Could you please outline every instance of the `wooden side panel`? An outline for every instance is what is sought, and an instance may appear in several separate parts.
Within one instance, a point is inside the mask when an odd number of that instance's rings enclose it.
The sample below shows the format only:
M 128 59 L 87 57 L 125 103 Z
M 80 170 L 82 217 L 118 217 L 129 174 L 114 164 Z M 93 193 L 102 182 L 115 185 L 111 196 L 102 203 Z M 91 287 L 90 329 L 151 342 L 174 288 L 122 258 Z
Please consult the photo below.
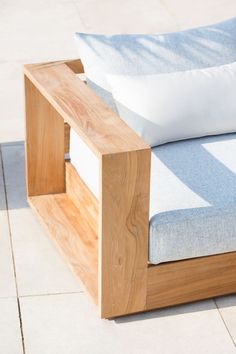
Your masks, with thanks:
M 98 235 L 98 202 L 96 198 L 87 186 L 80 177 L 72 164 L 67 162 L 66 165 L 66 192 L 70 198 L 73 202 L 79 209 L 84 211 L 84 218 L 86 219 L 88 215 L 88 220 L 91 226 Z
M 147 277 L 148 277 L 147 294 L 147 309 L 159 308 L 182 303 L 190 302 L 236 292 L 236 252 L 187 260 L 167 263 L 149 267 Z
M 31 206 L 37 214 L 49 233 L 50 237 L 54 240 L 60 251 L 67 261 L 69 265 L 75 273 L 81 280 L 85 288 L 89 293 L 97 305 L 98 279 L 98 243 L 97 234 L 94 230 L 97 221 L 84 216 L 84 210 L 76 207 L 67 194 L 63 193 L 59 194 L 30 197 L 29 202 Z
M 27 186 L 28 195 L 30 196 L 53 193 L 65 192 L 64 140 L 64 124 L 63 120 L 57 112 L 35 87 L 26 76 L 25 78 L 25 88 L 26 128 L 26 164 Z
M 107 318 L 145 310 L 146 300 L 146 292 L 148 248 L 149 193 L 150 177 L 150 149 L 145 150 L 118 154 L 107 155 L 102 157 L 100 201 L 101 199 L 100 218 L 99 247 L 99 281 L 100 285 L 99 294 L 99 304 L 101 317 Z

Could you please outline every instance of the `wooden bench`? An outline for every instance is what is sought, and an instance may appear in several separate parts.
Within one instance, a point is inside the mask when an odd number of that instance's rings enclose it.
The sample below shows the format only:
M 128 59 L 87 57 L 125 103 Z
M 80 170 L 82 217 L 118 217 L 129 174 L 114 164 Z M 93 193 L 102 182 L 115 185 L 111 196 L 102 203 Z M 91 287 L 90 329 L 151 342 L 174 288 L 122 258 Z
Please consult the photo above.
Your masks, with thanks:
M 149 198 L 150 194 L 150 162 L 151 148 L 139 137 L 114 113 L 96 95 L 76 74 L 83 73 L 83 66 L 80 60 L 73 60 L 39 64 L 25 65 L 26 148 L 26 172 L 28 200 L 71 267 L 81 280 L 84 286 L 98 307 L 100 316 L 104 318 L 109 318 L 236 292 L 236 252 L 187 260 L 165 263 L 154 266 L 148 263 Z M 98 201 L 73 167 L 65 158 L 65 152 L 68 152 L 70 126 L 74 129 L 93 152 L 99 161 L 100 171 L 100 196 Z

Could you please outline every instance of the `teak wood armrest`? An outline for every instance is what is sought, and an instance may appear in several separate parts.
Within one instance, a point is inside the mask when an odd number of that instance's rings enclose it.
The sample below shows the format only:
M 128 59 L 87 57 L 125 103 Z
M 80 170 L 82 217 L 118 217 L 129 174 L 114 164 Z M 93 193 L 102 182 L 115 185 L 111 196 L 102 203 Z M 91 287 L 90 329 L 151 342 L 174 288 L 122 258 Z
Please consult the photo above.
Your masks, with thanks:
M 150 194 L 150 163 L 151 151 L 149 146 L 139 137 L 84 83 L 75 74 L 84 72 L 81 60 L 74 60 L 37 64 L 29 64 L 24 67 L 25 81 L 26 138 L 26 178 L 28 201 L 69 263 L 97 305 L 101 317 L 109 318 L 236 292 L 236 252 L 160 264 L 155 266 L 148 263 L 149 200 Z M 65 161 L 65 152 L 68 148 L 68 125 L 73 128 L 98 158 L 100 171 L 99 197 L 98 201 L 71 164 Z
M 75 76 L 75 74 L 65 62 L 56 62 L 54 63 L 26 65 L 24 71 L 26 76 L 62 117 L 81 137 L 91 149 L 99 158 L 104 155 L 116 153 L 129 152 L 139 150 L 149 149 L 149 146 L 112 111 L 91 89 Z
M 123 121 L 102 102 L 88 86 L 77 78 L 71 68 L 70 63 L 58 62 L 54 63 L 25 65 L 26 112 L 26 145 L 28 194 L 30 202 L 35 207 L 36 199 L 29 197 L 67 192 L 76 204 L 75 197 L 65 182 L 64 159 L 64 122 L 68 123 L 80 136 L 96 155 L 100 163 L 100 197 L 98 203 L 98 221 L 92 220 L 98 227 L 98 296 L 95 290 L 90 291 L 98 304 L 102 317 L 111 317 L 144 310 L 146 302 L 146 282 L 148 242 L 150 159 L 150 147 L 127 126 Z M 72 66 L 74 70 L 81 72 L 82 68 L 81 62 L 77 60 L 77 65 Z M 66 175 L 70 175 L 73 169 L 69 167 Z

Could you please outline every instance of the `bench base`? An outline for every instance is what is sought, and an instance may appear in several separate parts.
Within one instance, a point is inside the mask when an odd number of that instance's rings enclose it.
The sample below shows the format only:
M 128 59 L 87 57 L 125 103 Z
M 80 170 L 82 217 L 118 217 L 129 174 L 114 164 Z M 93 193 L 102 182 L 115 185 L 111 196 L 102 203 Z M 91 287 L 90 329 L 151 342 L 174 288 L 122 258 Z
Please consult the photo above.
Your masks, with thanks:
M 236 252 L 160 264 L 158 265 L 147 265 L 147 285 L 146 306 L 143 310 L 151 310 L 228 294 L 236 293 Z M 93 223 L 82 205 L 75 205 L 69 193 L 52 194 L 30 197 L 28 198 L 30 205 L 35 212 L 71 268 L 80 279 L 85 289 L 89 294 L 96 305 L 98 304 L 98 238 L 96 228 L 98 226 Z M 80 185 L 80 195 L 83 196 L 90 192 L 77 173 L 71 164 L 67 162 L 66 165 L 67 187 L 68 191 L 72 188 L 71 181 L 77 182 L 77 191 Z M 96 205 L 96 199 L 90 194 L 90 210 L 93 209 L 93 213 L 97 214 Z M 94 204 L 91 208 L 91 200 Z

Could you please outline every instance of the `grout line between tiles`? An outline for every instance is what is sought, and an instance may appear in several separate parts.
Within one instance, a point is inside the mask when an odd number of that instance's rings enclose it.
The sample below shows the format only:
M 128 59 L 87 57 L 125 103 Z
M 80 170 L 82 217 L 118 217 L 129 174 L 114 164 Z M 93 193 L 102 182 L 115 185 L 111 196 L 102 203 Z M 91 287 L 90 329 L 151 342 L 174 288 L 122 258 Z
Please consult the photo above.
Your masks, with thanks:
M 230 330 L 229 330 L 227 325 L 218 306 L 216 301 L 214 297 L 213 299 L 214 303 L 215 303 L 216 309 L 217 309 L 220 316 L 227 331 L 232 341 L 234 346 L 236 347 L 236 344 L 230 332 Z
M 6 182 L 4 170 L 3 160 L 1 144 L 0 145 L 0 162 L 2 169 L 3 178 L 3 182 L 5 197 L 6 209 L 8 225 L 9 234 L 11 247 L 11 253 L 13 265 L 14 275 L 16 291 L 17 299 L 17 303 L 19 319 L 21 336 L 22 342 L 22 346 L 23 354 L 25 354 L 25 348 L 24 337 L 22 320 L 20 304 L 19 299 L 19 295 L 17 282 L 16 271 L 15 259 L 13 250 L 13 246 L 11 230 L 9 214 L 8 205 L 8 201 L 6 187 Z
M 67 292 L 53 293 L 37 294 L 21 295 L 20 294 L 19 298 L 25 298 L 36 297 L 53 296 L 62 295 L 79 294 L 84 293 L 84 291 L 80 290 L 82 291 Z

